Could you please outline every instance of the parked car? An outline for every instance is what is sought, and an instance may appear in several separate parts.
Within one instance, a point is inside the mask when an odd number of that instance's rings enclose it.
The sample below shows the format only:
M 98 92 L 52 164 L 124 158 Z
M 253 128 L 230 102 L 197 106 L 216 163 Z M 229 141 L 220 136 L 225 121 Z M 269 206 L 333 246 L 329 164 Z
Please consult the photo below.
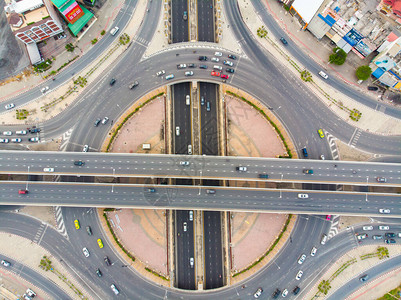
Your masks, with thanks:
M 288 294 L 288 289 L 285 289 L 282 293 L 282 297 L 286 297 Z
M 97 241 L 99 248 L 103 248 L 104 246 L 102 241 L 99 237 L 99 239 L 97 239 Z
M 10 136 L 12 135 L 12 131 L 5 131 L 4 130 L 3 135 Z
M 327 235 L 325 234 L 323 234 L 321 239 L 321 243 L 320 241 L 321 245 L 324 245 L 326 243 L 327 239 Z
M 392 238 L 396 237 L 395 233 L 390 232 L 386 232 L 388 233 L 385 233 L 385 237 L 388 238 Z
M 192 63 L 188 64 L 188 67 L 191 68 L 195 68 L 198 66 L 196 64 Z
M 199 68 L 202 69 L 206 69 L 209 67 L 206 65 L 199 65 Z
M 234 69 L 230 68 L 227 68 L 226 71 L 230 73 L 234 73 L 235 72 Z
M 194 74 L 194 72 L 192 71 L 187 71 L 186 73 L 185 71 L 185 76 L 189 77 L 187 76 L 193 76 Z
M 293 291 L 293 294 L 296 295 L 300 292 L 301 288 L 300 290 L 300 287 L 296 286 Z
M 229 53 L 228 58 L 235 60 L 236 60 L 236 56 L 231 54 L 230 55 Z
M 9 141 L 9 139 L 4 139 L 0 138 L 0 143 L 8 143 Z
M 212 57 L 211 60 L 213 62 L 219 62 L 219 58 L 215 57 Z
M 221 74 L 221 78 L 226 79 L 230 78 L 229 77 L 229 75 L 225 74 Z
M 202 61 L 207 61 L 208 60 L 207 56 L 199 56 L 199 60 Z
M 74 224 L 76 229 L 80 229 L 80 223 L 78 219 L 76 219 L 75 221 L 74 219 Z
M 224 59 L 223 64 L 227 65 L 231 67 L 233 67 L 234 63 L 233 65 L 233 62 L 226 60 L 225 61 Z
M 368 86 L 368 90 L 375 91 L 379 90 L 378 89 L 378 87 L 374 86 Z
M 171 74 L 167 76 L 164 78 L 167 80 L 169 80 L 174 78 L 174 74 Z
M 110 266 L 111 264 L 110 260 L 107 255 L 106 257 L 105 255 L 104 260 L 107 266 Z
M 330 220 L 329 221 L 332 219 L 332 215 L 326 215 L 326 220 Z

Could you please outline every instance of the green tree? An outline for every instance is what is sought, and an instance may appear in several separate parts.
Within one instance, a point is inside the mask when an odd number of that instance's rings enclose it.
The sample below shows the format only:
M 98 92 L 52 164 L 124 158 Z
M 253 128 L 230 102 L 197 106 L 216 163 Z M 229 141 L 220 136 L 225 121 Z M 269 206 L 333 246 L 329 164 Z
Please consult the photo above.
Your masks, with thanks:
M 68 52 L 73 52 L 75 47 L 71 44 L 73 43 L 70 43 L 65 46 L 65 47 Z
M 356 77 L 360 80 L 367 80 L 371 74 L 372 72 L 371 68 L 368 66 L 360 66 L 356 71 Z
M 332 53 L 329 57 L 329 62 L 337 65 L 341 65 L 345 62 L 347 55 L 345 51 L 338 47 L 337 47 L 333 49 L 333 55 Z

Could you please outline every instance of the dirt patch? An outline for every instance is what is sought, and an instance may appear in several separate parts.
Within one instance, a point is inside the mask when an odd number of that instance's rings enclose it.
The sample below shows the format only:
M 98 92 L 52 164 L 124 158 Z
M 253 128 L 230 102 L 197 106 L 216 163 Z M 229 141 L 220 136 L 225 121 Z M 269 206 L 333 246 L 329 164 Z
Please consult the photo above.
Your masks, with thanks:
M 57 224 L 55 218 L 54 207 L 52 206 L 28 206 L 20 209 L 21 213 L 29 215 L 33 217 L 41 220 L 51 225 L 55 228 L 57 228 Z
M 340 216 L 338 227 L 339 230 L 347 228 L 347 227 L 356 226 L 363 224 L 367 224 L 373 221 L 372 220 L 372 219 L 367 217 L 349 216 Z
M 373 155 L 369 153 L 361 151 L 347 145 L 341 141 L 340 140 L 336 140 L 336 144 L 340 155 L 340 160 L 351 161 L 367 161 L 373 158 Z

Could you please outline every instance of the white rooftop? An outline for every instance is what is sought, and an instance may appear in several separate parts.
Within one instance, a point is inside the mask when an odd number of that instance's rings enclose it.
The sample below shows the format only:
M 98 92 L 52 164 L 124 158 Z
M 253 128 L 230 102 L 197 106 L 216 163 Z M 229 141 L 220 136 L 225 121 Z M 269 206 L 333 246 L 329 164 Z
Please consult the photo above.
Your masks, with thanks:
M 298 13 L 306 23 L 309 23 L 310 21 L 316 13 L 319 8 L 322 4 L 324 0 L 295 0 L 292 5 L 292 6 Z
M 44 5 L 43 0 L 22 0 L 17 2 L 14 0 L 11 3 L 4 8 L 6 12 L 14 12 L 20 14 L 40 7 Z

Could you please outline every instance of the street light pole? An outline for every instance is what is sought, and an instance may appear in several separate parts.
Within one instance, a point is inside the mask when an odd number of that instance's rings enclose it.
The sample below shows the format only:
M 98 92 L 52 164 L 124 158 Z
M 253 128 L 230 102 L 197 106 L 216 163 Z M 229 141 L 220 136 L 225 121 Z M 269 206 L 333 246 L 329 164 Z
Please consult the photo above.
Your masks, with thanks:
M 202 170 L 200 170 L 200 175 L 199 190 L 199 194 L 197 195 L 201 195 L 201 184 Z
M 26 188 L 24 189 L 28 190 L 29 176 L 30 166 L 28 166 L 28 175 L 26 183 Z

